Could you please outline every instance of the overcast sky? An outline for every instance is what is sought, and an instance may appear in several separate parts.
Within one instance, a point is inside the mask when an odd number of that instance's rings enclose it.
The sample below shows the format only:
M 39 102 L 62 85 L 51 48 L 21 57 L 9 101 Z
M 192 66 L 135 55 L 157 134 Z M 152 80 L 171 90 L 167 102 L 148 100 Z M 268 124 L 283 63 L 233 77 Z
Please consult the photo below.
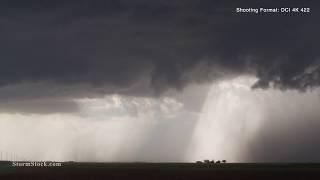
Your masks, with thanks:
M 235 162 L 260 161 L 320 161 L 318 133 L 320 126 L 320 59 L 319 32 L 320 4 L 315 1 L 256 1 L 180 0 L 78 0 L 51 1 L 43 0 L 5 0 L 0 3 L 0 151 L 15 153 L 25 158 L 40 160 L 113 161 L 190 161 L 206 159 L 224 159 Z M 310 7 L 311 13 L 238 14 L 235 8 L 261 8 Z

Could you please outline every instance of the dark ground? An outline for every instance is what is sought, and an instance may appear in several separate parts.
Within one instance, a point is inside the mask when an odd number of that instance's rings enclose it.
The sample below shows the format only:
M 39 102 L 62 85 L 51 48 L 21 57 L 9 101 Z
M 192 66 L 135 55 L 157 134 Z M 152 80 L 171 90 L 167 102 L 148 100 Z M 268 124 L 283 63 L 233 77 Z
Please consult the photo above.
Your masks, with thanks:
M 243 163 L 209 164 L 181 163 L 76 163 L 70 162 L 66 163 L 62 163 L 62 167 L 12 167 L 12 162 L 0 162 L 0 179 L 8 180 L 15 179 L 23 180 L 36 179 L 45 179 L 49 180 L 54 179 L 62 180 L 67 179 L 75 179 L 79 180 L 86 179 L 94 180 L 105 179 L 124 179 L 153 180 L 164 179 L 177 180 L 200 179 L 213 179 L 234 180 L 255 179 L 262 180 L 266 179 L 270 180 L 277 179 L 299 179 L 303 180 L 320 179 L 320 164 L 241 164 Z

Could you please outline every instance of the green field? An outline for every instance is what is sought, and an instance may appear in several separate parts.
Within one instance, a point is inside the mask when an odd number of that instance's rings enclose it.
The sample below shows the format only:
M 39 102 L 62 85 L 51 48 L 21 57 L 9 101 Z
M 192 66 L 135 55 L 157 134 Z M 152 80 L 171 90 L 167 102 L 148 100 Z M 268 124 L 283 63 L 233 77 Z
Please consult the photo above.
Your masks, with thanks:
M 0 162 L 0 179 L 320 179 L 320 164 L 315 164 L 307 163 L 303 164 L 285 163 L 237 163 L 214 164 L 178 163 L 85 163 L 63 162 L 61 167 L 13 167 L 11 162 Z

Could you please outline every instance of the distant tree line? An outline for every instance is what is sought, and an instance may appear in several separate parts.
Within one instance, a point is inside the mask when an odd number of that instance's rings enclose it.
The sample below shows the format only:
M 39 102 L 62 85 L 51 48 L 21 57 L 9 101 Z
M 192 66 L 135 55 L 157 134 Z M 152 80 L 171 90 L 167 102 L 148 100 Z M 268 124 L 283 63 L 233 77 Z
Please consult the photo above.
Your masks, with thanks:
M 208 160 L 205 160 L 201 161 L 196 161 L 196 163 L 201 164 L 201 163 L 210 164 L 216 164 L 223 163 L 227 163 L 227 161 L 225 160 L 217 160 L 219 161 L 210 160 L 212 161 Z

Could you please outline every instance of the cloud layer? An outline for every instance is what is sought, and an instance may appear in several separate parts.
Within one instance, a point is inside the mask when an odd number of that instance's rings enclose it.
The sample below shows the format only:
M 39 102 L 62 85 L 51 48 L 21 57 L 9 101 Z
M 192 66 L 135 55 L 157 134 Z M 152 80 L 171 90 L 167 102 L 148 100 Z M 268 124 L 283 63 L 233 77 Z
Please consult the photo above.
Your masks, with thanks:
M 309 86 L 318 85 L 319 79 L 318 57 L 319 39 L 319 26 L 317 22 L 319 15 L 315 9 L 311 14 L 300 15 L 239 15 L 234 12 L 234 7 L 247 6 L 283 6 L 274 0 L 263 4 L 249 2 L 246 4 L 217 1 L 150 1 L 142 0 L 133 2 L 125 0 L 107 1 L 71 1 L 52 3 L 45 1 L 32 1 L 24 4 L 18 1 L 1 2 L 1 14 L 0 21 L 2 28 L 0 46 L 2 50 L 1 56 L 0 83 L 2 87 L 13 84 L 28 82 L 36 82 L 55 83 L 67 87 L 82 84 L 88 85 L 87 89 L 75 90 L 89 93 L 93 89 L 101 87 L 103 93 L 120 93 L 133 94 L 138 93 L 143 95 L 158 94 L 171 88 L 181 89 L 191 82 L 200 82 L 222 78 L 229 75 L 236 75 L 248 73 L 256 75 L 259 79 L 255 87 L 267 87 L 271 82 L 281 88 L 294 88 L 303 89 Z M 296 5 L 317 8 L 318 4 L 311 2 L 304 3 L 292 1 L 290 6 Z M 131 87 L 143 80 L 142 87 L 137 91 L 131 91 Z

